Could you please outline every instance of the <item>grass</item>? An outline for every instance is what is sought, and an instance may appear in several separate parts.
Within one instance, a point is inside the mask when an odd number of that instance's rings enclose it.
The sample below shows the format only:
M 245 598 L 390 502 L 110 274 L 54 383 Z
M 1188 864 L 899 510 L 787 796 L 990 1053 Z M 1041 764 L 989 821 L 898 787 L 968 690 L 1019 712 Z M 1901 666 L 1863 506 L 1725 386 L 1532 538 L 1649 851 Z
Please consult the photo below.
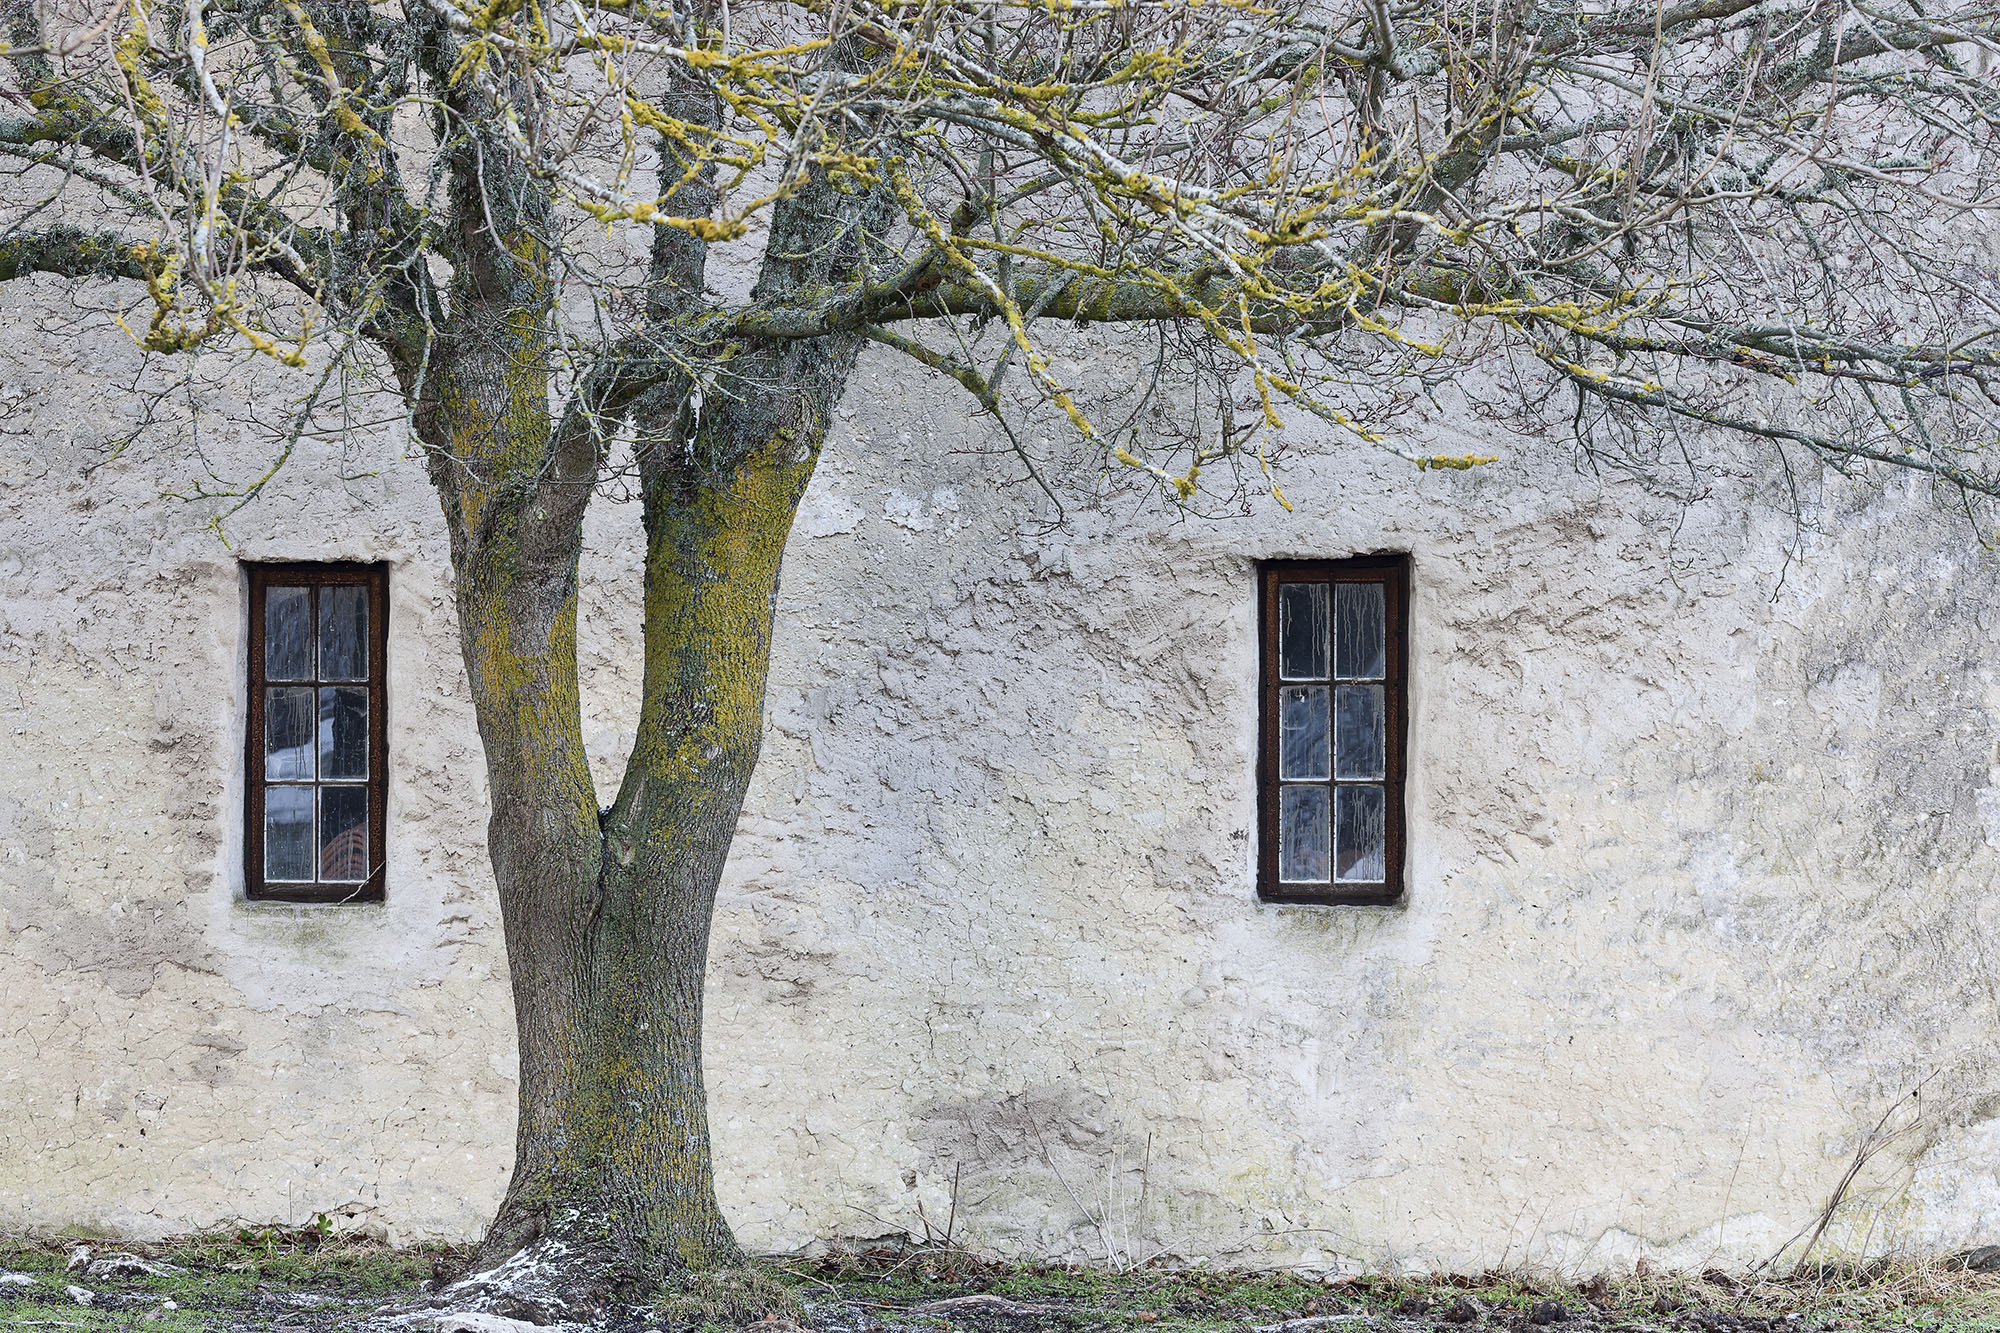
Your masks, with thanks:
M 316 1228 L 263 1228 L 195 1236 L 157 1245 L 92 1241 L 71 1237 L 38 1240 L 0 1239 L 0 1270 L 33 1276 L 34 1284 L 0 1286 L 0 1327 L 146 1331 L 150 1333 L 216 1333 L 219 1329 L 277 1333 L 346 1326 L 354 1317 L 393 1296 L 412 1293 L 440 1261 L 449 1262 L 459 1253 L 447 1247 L 416 1247 L 399 1250 L 364 1240 L 336 1238 Z M 71 1254 L 85 1243 L 99 1256 L 126 1252 L 185 1271 L 98 1277 L 66 1269 Z M 91 1292 L 94 1303 L 80 1306 L 66 1291 L 72 1285 Z
M 991 1261 L 955 1248 L 876 1245 L 690 1279 L 657 1306 L 646 1327 L 686 1330 L 760 1329 L 778 1333 L 800 1326 L 826 1333 L 1101 1333 L 1239 1333 L 1309 1320 L 1283 1333 L 1335 1333 L 1393 1328 L 1628 1333 L 1887 1333 L 1892 1330 L 2000 1333 L 2000 1277 L 1919 1264 L 1878 1264 L 1859 1272 L 1828 1267 L 1793 1279 L 1746 1282 L 1718 1272 L 1567 1281 L 1533 1271 L 1417 1277 L 1315 1275 L 1157 1267 L 1125 1271 Z M 325 1333 L 358 1329 L 382 1302 L 408 1295 L 463 1252 L 441 1247 L 398 1249 L 305 1228 L 203 1235 L 157 1245 L 100 1242 L 97 1256 L 124 1250 L 184 1271 L 96 1278 L 65 1270 L 78 1239 L 0 1240 L 0 1270 L 31 1275 L 34 1284 L 0 1286 L 0 1329 L 57 1329 L 99 1333 Z M 95 1303 L 79 1306 L 65 1292 L 70 1284 L 90 1289 Z
M 1281 1272 L 1251 1273 L 1167 1267 L 1115 1272 L 1097 1268 L 988 1263 L 959 1251 L 882 1249 L 838 1253 L 810 1264 L 789 1263 L 786 1270 L 818 1287 L 814 1305 L 844 1303 L 875 1314 L 878 1323 L 900 1327 L 993 1323 L 1086 1329 L 1140 1326 L 1152 1333 L 1230 1333 L 1312 1319 L 1325 1331 L 1394 1320 L 1408 1327 L 1541 1329 L 1541 1319 L 1560 1315 L 1556 1329 L 1701 1330 L 1705 1333 L 1806 1333 L 1932 1329 L 1964 1333 L 2000 1333 L 2000 1276 L 1951 1270 L 1936 1264 L 1876 1264 L 1864 1273 L 1829 1268 L 1788 1280 L 1746 1281 L 1718 1271 L 1567 1281 L 1550 1274 L 1516 1271 L 1463 1275 L 1329 1277 Z M 924 1316 L 920 1308 L 951 1296 L 985 1293 L 1030 1309 L 1012 1316 L 996 1303 L 982 1314 L 968 1307 Z
M 812 1295 L 810 1284 L 786 1269 L 772 1265 L 753 1265 L 713 1272 L 687 1274 L 676 1282 L 673 1290 L 654 1304 L 655 1318 L 664 1327 L 698 1329 L 738 1329 L 757 1322 L 798 1323 L 806 1318 L 806 1302 Z

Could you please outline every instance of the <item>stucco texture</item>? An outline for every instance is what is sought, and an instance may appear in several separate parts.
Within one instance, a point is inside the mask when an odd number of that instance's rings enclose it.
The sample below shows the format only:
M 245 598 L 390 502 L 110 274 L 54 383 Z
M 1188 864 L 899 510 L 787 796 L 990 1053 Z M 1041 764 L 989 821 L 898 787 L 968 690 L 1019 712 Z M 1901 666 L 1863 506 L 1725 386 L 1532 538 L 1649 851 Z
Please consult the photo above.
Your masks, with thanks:
M 1202 523 L 1122 500 L 1049 533 L 965 403 L 882 354 L 863 360 L 786 554 L 764 751 L 723 890 L 709 980 L 708 1066 L 723 1205 L 752 1249 L 938 1225 L 955 1209 L 961 1239 L 1015 1254 L 1391 1268 L 1753 1262 L 1811 1220 L 1871 1125 L 1909 1128 L 1872 1160 L 1833 1234 L 1849 1250 L 1938 1250 L 1978 1240 L 2000 1197 L 2000 1104 L 1991 1104 L 2000 823 L 1995 557 L 1919 486 L 1806 479 L 1802 518 L 1750 466 L 1716 471 L 1704 499 L 1578 464 L 1562 447 L 1437 420 L 1438 452 L 1502 455 L 1473 473 L 1422 473 L 1377 452 L 1300 437 L 1284 475 L 1295 509 Z M 483 770 L 459 665 L 440 518 L 392 423 L 313 437 L 219 541 L 190 478 L 254 476 L 286 390 L 223 375 L 180 396 L 168 426 L 106 460 L 133 415 L 131 346 L 52 282 L 8 282 L 0 303 L 0 697 L 0 1228 L 149 1234 L 364 1209 L 397 1237 L 474 1235 L 503 1188 L 512 1139 L 512 1029 L 497 911 L 483 849 Z M 1395 909 L 1271 907 L 1254 899 L 1255 560 L 1389 551 L 1413 557 L 1409 890 Z M 242 559 L 391 561 L 389 898 L 379 907 L 278 907 L 241 900 Z M 587 731 L 607 792 L 637 712 L 637 514 L 608 500 L 594 507 L 582 612 Z M 1079 334 L 1070 368 L 1110 353 Z

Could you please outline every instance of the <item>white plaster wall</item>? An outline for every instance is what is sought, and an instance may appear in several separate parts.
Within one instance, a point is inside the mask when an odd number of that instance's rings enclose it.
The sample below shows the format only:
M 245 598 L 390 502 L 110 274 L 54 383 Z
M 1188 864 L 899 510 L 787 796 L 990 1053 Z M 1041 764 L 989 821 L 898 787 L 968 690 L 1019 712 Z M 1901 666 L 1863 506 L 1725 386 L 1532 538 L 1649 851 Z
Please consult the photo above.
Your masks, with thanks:
M 2000 690 L 1992 664 L 1996 561 L 1912 485 L 1807 487 L 1809 529 L 1726 475 L 1691 508 L 1654 487 L 1580 470 L 1559 447 L 1433 422 L 1440 452 L 1502 452 L 1487 470 L 1427 475 L 1355 446 L 1303 446 L 1286 474 L 1297 512 L 1202 524 L 1128 506 L 1037 537 L 1031 501 L 964 448 L 993 442 L 961 402 L 884 356 L 864 360 L 787 554 L 765 748 L 722 898 L 710 981 L 709 1070 L 724 1204 L 753 1248 L 921 1226 L 952 1208 L 970 1241 L 1012 1252 L 1385 1266 L 1746 1262 L 1771 1251 L 1816 1212 L 1866 1127 L 1925 1078 L 1920 1119 L 1875 1162 L 1836 1234 L 1851 1249 L 1936 1248 L 1978 1240 L 2000 1192 L 1993 1078 Z M 136 360 L 120 334 L 43 283 L 0 290 L 0 899 L 0 1228 L 94 1227 L 146 1235 L 365 1203 L 405 1236 L 473 1234 L 503 1185 L 511 1139 L 511 1017 L 483 835 L 483 772 L 456 655 L 440 520 L 391 428 L 313 440 L 218 543 L 200 505 L 158 498 L 204 472 L 244 476 L 277 402 L 226 376 L 198 391 L 190 420 L 104 464 L 101 446 L 129 423 Z M 1254 559 L 1407 550 L 1415 560 L 1410 893 L 1397 909 L 1262 907 L 1253 895 Z M 241 902 L 234 823 L 241 738 L 240 557 L 392 560 L 390 901 L 380 908 L 281 908 Z M 607 791 L 636 712 L 636 514 L 606 503 L 592 514 L 583 618 L 587 730 Z M 1084 334 L 1075 363 L 1112 356 Z

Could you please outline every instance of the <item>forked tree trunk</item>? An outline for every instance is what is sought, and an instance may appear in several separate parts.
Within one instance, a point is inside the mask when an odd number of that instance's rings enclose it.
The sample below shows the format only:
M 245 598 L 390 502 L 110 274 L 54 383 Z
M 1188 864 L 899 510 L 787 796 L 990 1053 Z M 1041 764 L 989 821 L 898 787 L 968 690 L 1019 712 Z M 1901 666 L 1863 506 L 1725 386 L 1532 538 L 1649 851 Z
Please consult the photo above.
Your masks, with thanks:
M 714 899 L 760 743 L 773 607 L 783 547 L 854 348 L 789 349 L 763 363 L 762 391 L 675 414 L 666 440 L 641 458 L 646 524 L 644 683 L 638 736 L 616 801 L 598 811 L 582 742 L 576 671 L 577 568 L 583 499 L 548 478 L 508 477 L 507 458 L 533 456 L 509 431 L 549 431 L 508 388 L 520 358 L 475 353 L 475 339 L 458 339 L 440 369 L 429 435 L 452 439 L 456 463 L 433 466 L 452 531 L 462 642 L 493 795 L 488 839 L 503 911 L 521 1058 L 515 1170 L 502 1207 L 456 1296 L 493 1312 L 536 1321 L 586 1318 L 609 1301 L 641 1299 L 677 1272 L 738 1264 L 743 1258 L 715 1198 L 701 1058 L 702 989 Z

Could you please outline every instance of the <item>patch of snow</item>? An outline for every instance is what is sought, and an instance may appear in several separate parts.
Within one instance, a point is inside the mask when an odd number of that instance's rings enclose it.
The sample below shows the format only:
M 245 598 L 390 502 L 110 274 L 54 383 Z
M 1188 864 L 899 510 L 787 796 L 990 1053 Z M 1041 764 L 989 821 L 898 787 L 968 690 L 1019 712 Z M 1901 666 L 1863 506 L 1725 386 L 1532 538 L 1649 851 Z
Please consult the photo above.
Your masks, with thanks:
M 433 1324 L 436 1329 L 454 1328 L 466 1333 L 513 1333 L 517 1330 L 543 1328 L 585 1333 L 584 1326 L 570 1321 L 572 1296 L 563 1289 L 576 1256 L 570 1246 L 553 1236 L 544 1236 L 490 1269 L 460 1279 L 441 1293 L 441 1302 L 460 1307 L 435 1316 L 439 1319 L 498 1321 L 451 1325 Z M 546 1323 L 526 1322 L 513 1316 L 527 1314 Z
M 147 1260 L 127 1252 L 117 1252 L 100 1258 L 89 1258 L 82 1266 L 85 1273 L 90 1277 L 163 1276 L 186 1272 L 184 1268 L 163 1262 Z M 78 1265 L 73 1255 L 67 1267 L 73 1271 Z
M 551 1237 L 545 1237 L 509 1256 L 493 1268 L 460 1279 L 450 1290 L 455 1291 L 494 1288 L 506 1289 L 546 1275 L 553 1270 L 555 1263 L 569 1256 L 569 1248 Z

